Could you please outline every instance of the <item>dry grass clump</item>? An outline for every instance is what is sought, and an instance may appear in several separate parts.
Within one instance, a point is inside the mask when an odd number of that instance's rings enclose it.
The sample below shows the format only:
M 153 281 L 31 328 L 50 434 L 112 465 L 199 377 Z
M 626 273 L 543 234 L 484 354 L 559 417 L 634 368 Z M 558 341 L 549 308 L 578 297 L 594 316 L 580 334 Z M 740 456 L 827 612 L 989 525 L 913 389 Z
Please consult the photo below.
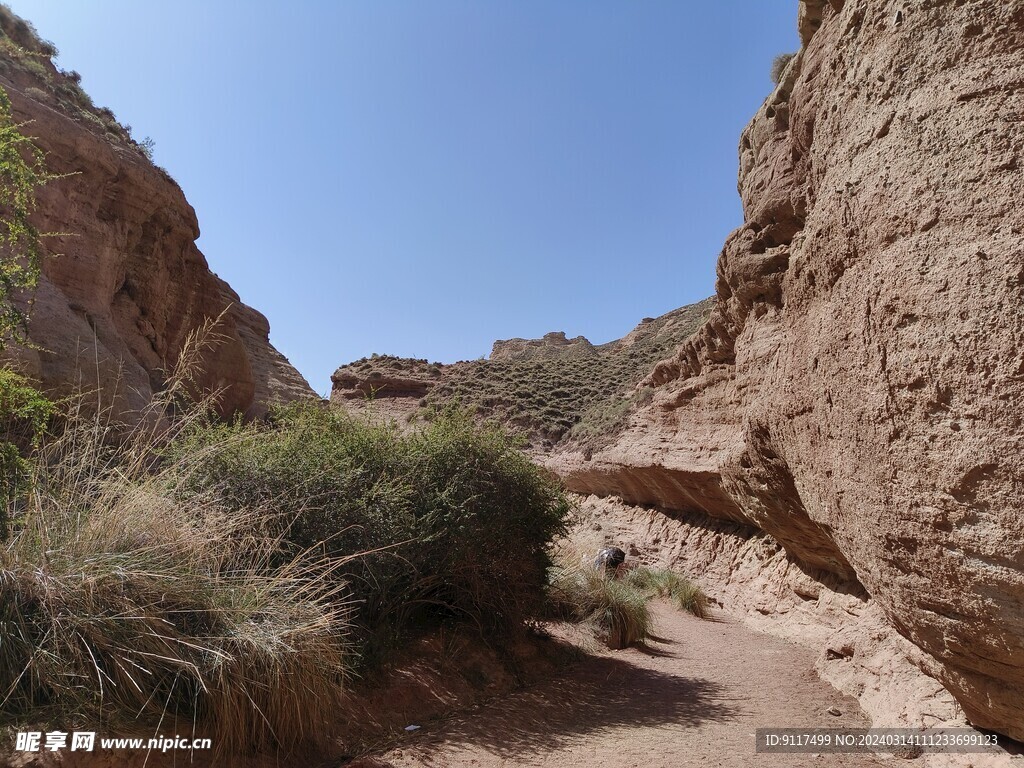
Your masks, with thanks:
M 776 86 L 780 83 L 787 67 L 791 61 L 797 54 L 788 52 L 779 54 L 774 58 L 770 70 L 770 76 L 772 81 Z
M 216 496 L 179 493 L 187 470 L 185 463 L 160 459 L 161 451 L 204 412 L 196 407 L 171 420 L 169 404 L 181 393 L 175 388 L 134 429 L 88 414 L 81 401 L 26 459 L 32 477 L 26 489 L 8 494 L 9 536 L 0 542 L 0 725 L 46 725 L 62 728 L 87 727 L 118 734 L 194 733 L 210 738 L 221 755 L 319 745 L 328 737 L 341 695 L 346 658 L 347 607 L 338 599 L 335 560 L 306 551 L 281 559 L 282 542 L 261 532 L 266 509 L 229 510 Z
M 583 565 L 564 565 L 551 569 L 548 597 L 553 616 L 564 620 L 591 625 L 597 635 L 603 639 L 610 648 L 619 649 L 641 642 L 651 633 L 652 620 L 648 607 L 650 597 L 627 581 L 609 577 L 601 570 Z
M 550 570 L 547 597 L 550 617 L 590 626 L 595 634 L 612 648 L 621 648 L 644 641 L 652 631 L 652 620 L 648 606 L 654 598 L 667 598 L 677 607 L 703 619 L 708 616 L 708 601 L 701 588 L 682 575 L 667 569 L 654 569 L 640 566 L 629 568 L 621 578 L 615 578 L 593 564 L 593 557 L 606 543 L 601 537 L 578 529 L 571 537 L 560 540 L 554 554 L 555 566 Z

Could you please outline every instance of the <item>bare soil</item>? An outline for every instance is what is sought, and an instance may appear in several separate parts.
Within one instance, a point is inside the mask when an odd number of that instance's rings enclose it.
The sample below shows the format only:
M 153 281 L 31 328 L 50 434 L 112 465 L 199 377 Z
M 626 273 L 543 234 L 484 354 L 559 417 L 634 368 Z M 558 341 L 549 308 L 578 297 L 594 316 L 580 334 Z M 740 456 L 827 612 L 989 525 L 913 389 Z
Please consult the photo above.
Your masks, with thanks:
M 449 768 L 507 766 L 603 766 L 656 768 L 769 765 L 824 768 L 835 766 L 904 766 L 904 760 L 871 755 L 754 754 L 756 727 L 867 727 L 868 722 L 854 700 L 839 693 L 813 673 L 813 656 L 808 649 L 750 629 L 721 615 L 703 621 L 664 605 L 655 606 L 657 636 L 646 647 L 593 654 L 558 675 L 528 689 L 446 720 L 422 724 L 421 729 L 408 734 L 403 744 L 377 756 L 364 758 L 351 765 L 370 766 Z

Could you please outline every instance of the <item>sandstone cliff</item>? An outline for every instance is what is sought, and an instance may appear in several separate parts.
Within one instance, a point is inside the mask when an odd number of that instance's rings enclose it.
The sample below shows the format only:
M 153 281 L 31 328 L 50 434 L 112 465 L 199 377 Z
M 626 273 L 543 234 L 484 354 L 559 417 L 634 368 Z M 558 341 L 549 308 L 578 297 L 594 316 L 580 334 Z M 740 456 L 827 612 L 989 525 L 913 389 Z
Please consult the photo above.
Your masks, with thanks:
M 855 592 L 863 588 L 891 626 L 923 652 L 915 662 L 947 687 L 973 723 L 1024 740 L 1024 479 L 1021 475 L 1024 401 L 1024 272 L 1021 155 L 1024 150 L 1024 5 L 996 0 L 801 0 L 799 21 L 803 47 L 741 137 L 739 187 L 746 223 L 729 237 L 719 261 L 716 306 L 705 327 L 646 378 L 653 400 L 635 411 L 615 444 L 593 455 L 567 454 L 551 460 L 573 489 L 736 522 L 767 533 L 810 572 L 827 572 Z
M 265 317 L 242 302 L 226 283 L 213 274 L 194 241 L 200 235 L 196 215 L 176 183 L 150 161 L 108 110 L 96 108 L 78 86 L 78 75 L 57 70 L 50 61 L 52 46 L 38 39 L 29 25 L 4 9 L 0 16 L 0 84 L 12 99 L 15 116 L 45 152 L 50 172 L 66 175 L 40 190 L 37 224 L 41 230 L 64 233 L 46 241 L 46 250 L 56 255 L 46 260 L 32 313 L 30 336 L 34 346 L 8 352 L 26 372 L 52 391 L 66 392 L 80 385 L 97 388 L 120 413 L 140 408 L 163 386 L 165 372 L 174 366 L 188 334 L 208 321 L 221 317 L 214 330 L 219 340 L 205 355 L 195 383 L 205 391 L 221 390 L 220 411 L 258 415 L 272 401 L 313 395 L 307 382 L 268 341 L 269 326 Z

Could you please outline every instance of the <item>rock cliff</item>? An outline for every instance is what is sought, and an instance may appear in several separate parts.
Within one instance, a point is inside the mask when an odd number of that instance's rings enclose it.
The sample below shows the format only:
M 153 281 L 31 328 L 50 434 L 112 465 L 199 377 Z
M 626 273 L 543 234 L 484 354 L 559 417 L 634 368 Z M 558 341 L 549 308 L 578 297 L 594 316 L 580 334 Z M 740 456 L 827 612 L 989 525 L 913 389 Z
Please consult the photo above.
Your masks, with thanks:
M 952 692 L 973 724 L 1024 739 L 1024 437 L 1024 208 L 1021 204 L 1021 165 L 1024 148 L 1024 5 L 997 0 L 802 0 L 798 15 L 803 46 L 741 137 L 739 185 L 746 221 L 728 240 L 718 262 L 715 310 L 701 330 L 646 378 L 651 403 L 634 410 L 614 444 L 594 454 L 565 453 L 550 460 L 574 490 L 737 522 L 768 534 L 802 565 L 865 591 L 892 627 L 923 652 L 915 662 Z
M 222 392 L 219 404 L 222 413 L 260 414 L 271 400 L 286 400 L 314 394 L 304 379 L 269 342 L 269 324 L 263 315 L 242 303 L 231 288 L 214 274 L 194 242 L 200 233 L 195 213 L 170 175 L 155 166 L 108 110 L 96 108 L 78 85 L 78 74 L 59 71 L 50 61 L 52 46 L 38 39 L 29 25 L 5 9 L 0 14 L 0 83 L 12 100 L 15 116 L 45 152 L 49 171 L 64 175 L 40 190 L 36 223 L 40 230 L 62 233 L 46 240 L 47 257 L 31 314 L 30 345 L 6 353 L 49 390 L 61 393 L 81 386 L 99 389 L 119 413 L 139 409 L 164 385 L 165 372 L 174 366 L 189 334 L 207 322 L 220 318 L 214 329 L 217 341 L 204 356 L 195 381 L 201 390 Z

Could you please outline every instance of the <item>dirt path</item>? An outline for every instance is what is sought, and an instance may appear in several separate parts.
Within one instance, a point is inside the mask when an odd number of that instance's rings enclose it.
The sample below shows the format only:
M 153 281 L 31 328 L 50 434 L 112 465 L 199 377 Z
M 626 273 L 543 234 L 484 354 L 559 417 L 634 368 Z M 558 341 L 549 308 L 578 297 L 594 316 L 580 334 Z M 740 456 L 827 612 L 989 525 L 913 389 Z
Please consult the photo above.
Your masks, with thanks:
M 866 727 L 867 722 L 854 701 L 843 696 L 814 675 L 812 656 L 806 649 L 751 630 L 728 618 L 704 622 L 660 604 L 656 609 L 658 638 L 646 649 L 632 649 L 590 657 L 557 678 L 446 721 L 426 725 L 408 737 L 407 744 L 359 764 L 373 766 L 449 768 L 510 766 L 656 768 L 768 765 L 825 768 L 836 766 L 897 766 L 905 762 L 867 755 L 754 754 L 754 730 L 758 727 Z M 837 716 L 825 712 L 833 706 L 842 713 Z

